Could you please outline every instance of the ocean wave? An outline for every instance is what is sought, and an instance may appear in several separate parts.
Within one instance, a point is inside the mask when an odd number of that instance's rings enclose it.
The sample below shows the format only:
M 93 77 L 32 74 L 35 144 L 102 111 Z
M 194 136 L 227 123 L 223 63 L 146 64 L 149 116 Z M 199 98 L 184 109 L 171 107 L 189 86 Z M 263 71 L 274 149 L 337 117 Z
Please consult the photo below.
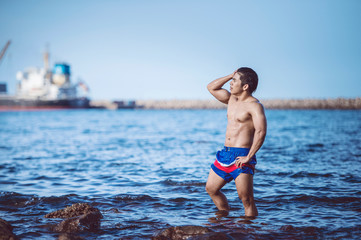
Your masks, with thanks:
M 361 202 L 361 198 L 360 197 L 356 197 L 344 196 L 336 197 L 320 196 L 320 194 L 316 195 L 300 194 L 293 194 L 295 195 L 287 194 L 280 194 L 278 195 L 274 195 L 257 199 L 258 202 L 262 203 L 266 203 L 270 204 L 275 203 L 280 203 L 295 204 L 295 202 L 305 203 L 310 204 L 325 204 L 323 203 L 332 204 L 339 204 L 354 203 L 358 204 Z
M 168 199 L 168 201 L 178 203 L 188 202 L 192 200 L 191 199 L 182 197 L 177 197 L 179 198 L 172 198 Z
M 0 206 L 13 207 L 24 207 L 36 205 L 41 204 L 54 205 L 61 204 L 59 205 L 67 204 L 71 202 L 71 199 L 77 199 L 78 195 L 75 194 L 58 196 L 40 197 L 37 195 L 33 194 L 27 195 L 14 192 L 1 192 L 0 195 Z
M 135 195 L 125 194 L 121 194 L 114 197 L 112 198 L 117 201 L 129 203 L 130 202 L 153 202 L 158 201 L 158 199 L 154 197 L 152 197 L 148 195 Z
M 31 200 L 32 199 L 37 198 L 37 196 L 35 195 L 29 195 L 21 194 L 14 192 L 1 192 L 0 195 L 0 206 L 13 207 L 23 207 L 28 205 L 32 205 Z
M 290 174 L 289 173 L 289 177 L 294 178 L 325 178 L 334 177 L 334 174 L 330 173 L 319 173 L 313 172 L 301 171 L 296 173 Z
M 166 179 L 168 180 L 162 181 L 162 184 L 169 186 L 205 186 L 205 182 L 203 181 L 194 181 L 190 180 L 180 181 L 175 181 L 170 179 Z

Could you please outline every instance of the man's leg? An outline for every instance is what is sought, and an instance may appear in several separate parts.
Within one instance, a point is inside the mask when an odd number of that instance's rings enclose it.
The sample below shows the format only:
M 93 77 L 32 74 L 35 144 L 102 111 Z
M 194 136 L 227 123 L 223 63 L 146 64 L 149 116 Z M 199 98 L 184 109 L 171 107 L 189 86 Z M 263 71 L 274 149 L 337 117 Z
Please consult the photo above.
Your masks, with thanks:
M 224 210 L 229 211 L 229 207 L 227 199 L 224 194 L 220 191 L 223 186 L 227 183 L 224 179 L 219 176 L 211 169 L 209 175 L 206 185 L 206 190 L 209 195 L 212 199 L 218 210 Z
M 258 211 L 255 204 L 253 193 L 253 175 L 249 174 L 241 173 L 235 180 L 237 190 L 239 198 L 242 200 L 245 210 L 245 216 L 258 216 Z

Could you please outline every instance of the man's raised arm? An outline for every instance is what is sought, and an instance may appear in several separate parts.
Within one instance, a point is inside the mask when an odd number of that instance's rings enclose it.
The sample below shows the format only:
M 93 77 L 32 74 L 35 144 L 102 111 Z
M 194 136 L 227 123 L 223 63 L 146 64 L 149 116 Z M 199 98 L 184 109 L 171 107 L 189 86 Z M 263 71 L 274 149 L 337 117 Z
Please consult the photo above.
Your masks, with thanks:
M 225 83 L 232 79 L 235 73 L 235 72 L 231 74 L 221 78 L 219 78 L 213 81 L 207 85 L 207 88 L 210 93 L 218 100 L 223 103 L 228 104 L 229 99 L 231 94 L 230 93 L 230 92 L 222 88 Z

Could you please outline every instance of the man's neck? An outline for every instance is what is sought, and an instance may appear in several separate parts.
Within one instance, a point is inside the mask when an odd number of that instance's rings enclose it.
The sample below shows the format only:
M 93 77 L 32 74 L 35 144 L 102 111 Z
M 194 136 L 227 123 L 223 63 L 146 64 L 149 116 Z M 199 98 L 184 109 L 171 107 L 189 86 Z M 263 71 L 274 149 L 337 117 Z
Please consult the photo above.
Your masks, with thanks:
M 237 94 L 232 94 L 231 97 L 232 97 L 237 101 L 245 102 L 251 98 L 252 98 L 252 95 L 245 91 L 244 92 Z

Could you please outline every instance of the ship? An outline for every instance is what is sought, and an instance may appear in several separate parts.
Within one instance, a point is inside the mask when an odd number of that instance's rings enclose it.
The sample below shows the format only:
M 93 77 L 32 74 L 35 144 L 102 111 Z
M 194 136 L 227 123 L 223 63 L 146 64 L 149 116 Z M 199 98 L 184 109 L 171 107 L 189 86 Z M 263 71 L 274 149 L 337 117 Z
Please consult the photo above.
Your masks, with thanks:
M 7 92 L 7 83 L 0 83 L 0 110 L 4 111 L 8 110 L 57 109 L 67 109 L 90 108 L 90 101 L 88 97 L 88 88 L 84 81 L 79 81 L 76 83 L 72 83 L 71 78 L 71 68 L 69 64 L 64 62 L 57 63 L 56 62 L 52 68 L 49 67 L 49 55 L 48 51 L 45 51 L 44 56 L 44 67 L 40 68 L 32 67 L 26 69 L 22 71 L 17 72 L 16 77 L 18 81 L 15 95 L 9 95 Z M 9 40 L 0 53 L 0 61 L 4 56 L 6 51 L 10 44 Z M 79 96 L 79 91 L 81 91 L 81 96 Z

